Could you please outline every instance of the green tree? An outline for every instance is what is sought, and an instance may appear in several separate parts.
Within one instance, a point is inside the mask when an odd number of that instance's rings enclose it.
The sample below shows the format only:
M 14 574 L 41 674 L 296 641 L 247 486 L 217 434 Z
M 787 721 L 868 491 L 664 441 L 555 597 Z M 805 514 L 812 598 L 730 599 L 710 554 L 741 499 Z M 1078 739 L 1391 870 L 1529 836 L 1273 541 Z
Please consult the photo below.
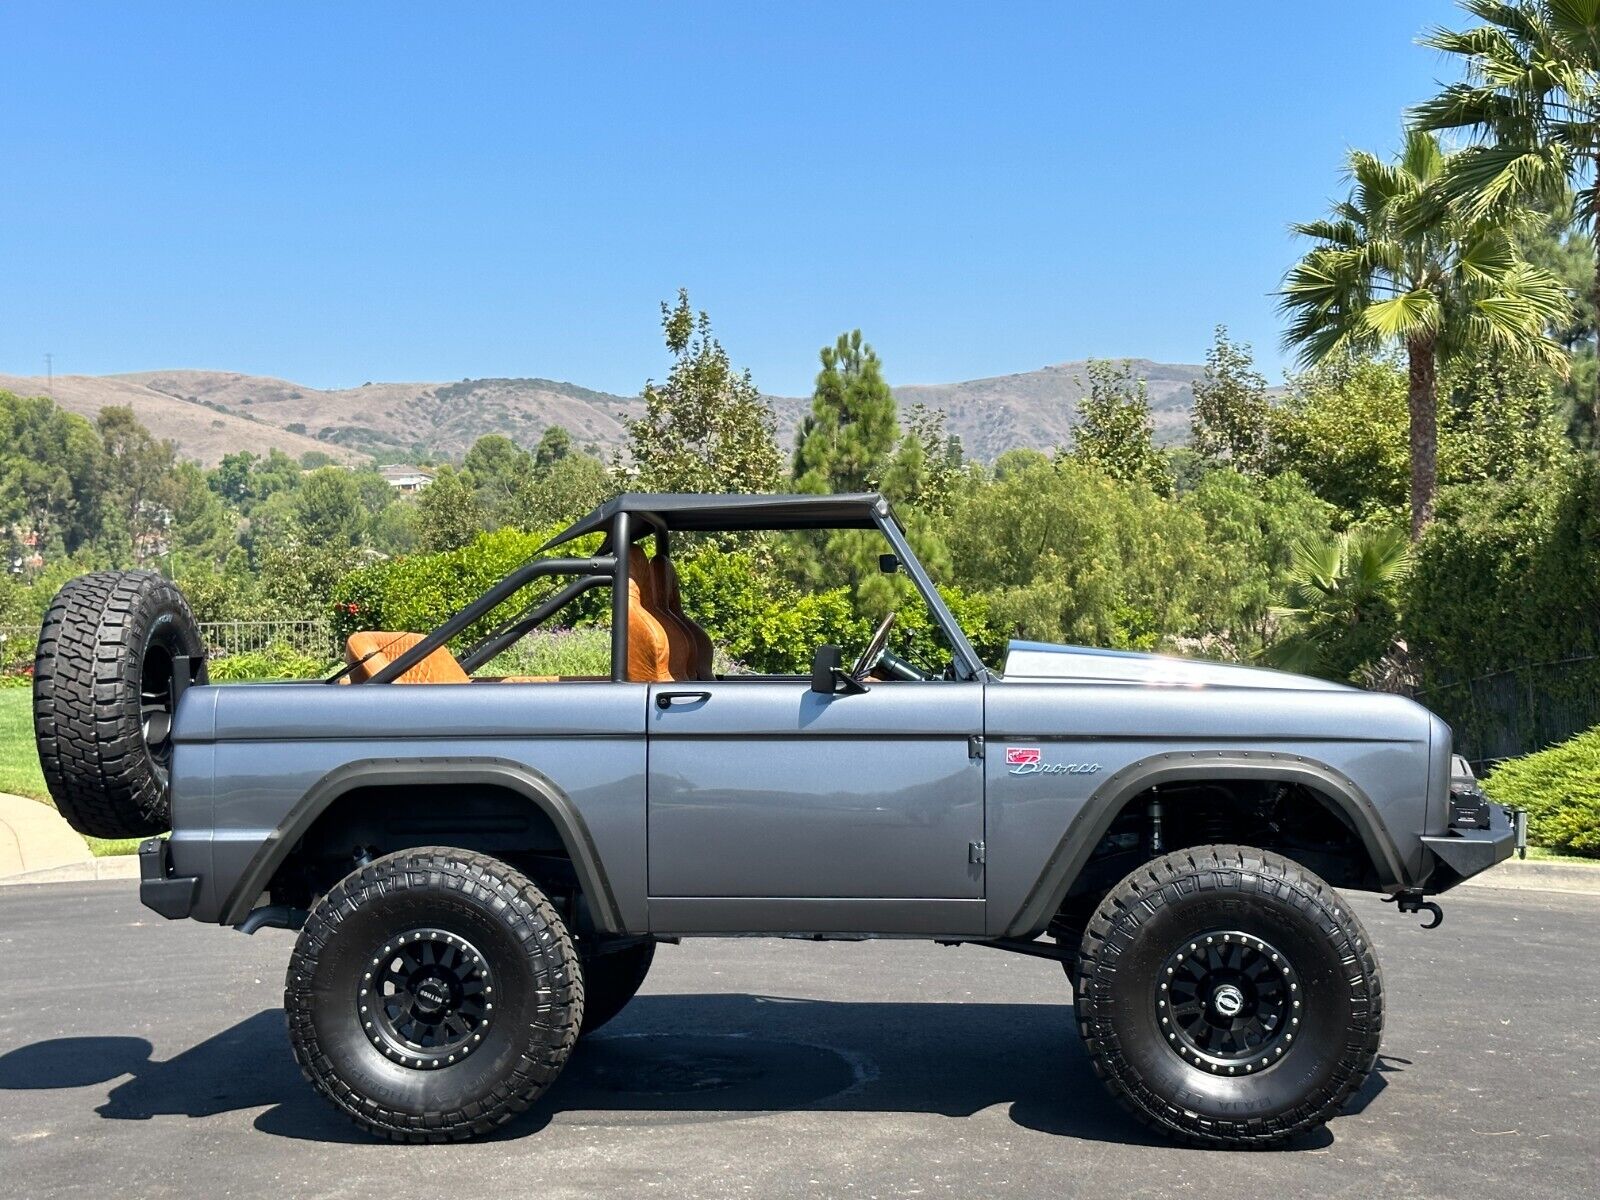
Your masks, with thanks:
M 174 560 L 182 559 L 219 568 L 236 544 L 237 523 L 233 515 L 215 492 L 210 488 L 204 471 L 193 462 L 178 462 L 172 472 L 169 495 L 171 515 L 168 537 Z
M 568 523 L 600 504 L 615 491 L 613 478 L 602 462 L 594 456 L 578 451 L 559 457 L 546 469 L 529 474 L 521 482 L 505 511 L 505 523 L 520 529 L 530 530 Z
M 664 383 L 647 382 L 643 391 L 644 415 L 627 423 L 632 461 L 626 472 L 632 485 L 644 491 L 722 492 L 775 492 L 782 474 L 781 458 L 774 441 L 775 419 L 746 371 L 736 373 L 725 350 L 713 335 L 708 315 L 692 311 L 686 290 L 680 289 L 675 307 L 662 303 L 662 327 L 673 364 Z
M 367 514 L 362 504 L 359 484 L 350 471 L 339 467 L 323 467 L 309 473 L 293 496 L 291 507 L 296 527 L 307 545 L 345 550 L 360 543 L 367 523 Z
M 466 545 L 484 528 L 484 514 L 470 476 L 445 465 L 439 469 L 432 482 L 417 497 L 417 531 L 420 547 L 427 552 L 450 551 Z
M 1462 8 L 1483 23 L 1463 31 L 1436 29 L 1423 42 L 1459 59 L 1465 76 L 1413 111 L 1413 117 L 1423 130 L 1469 130 L 1478 141 L 1453 157 L 1443 189 L 1448 198 L 1465 204 L 1468 215 L 1478 220 L 1532 198 L 1557 206 L 1565 196 L 1579 225 L 1593 233 L 1600 213 L 1600 0 L 1460 0 Z M 1592 259 L 1587 289 L 1591 306 L 1600 306 L 1600 248 L 1591 244 Z M 1589 398 L 1593 425 L 1600 429 L 1600 380 Z
M 0 390 L 0 520 L 16 526 L 47 557 L 58 550 L 70 554 L 100 537 L 102 504 L 101 447 L 95 427 L 81 417 L 61 410 L 47 397 L 22 398 Z
M 102 476 L 106 505 L 116 515 L 121 534 L 127 539 L 127 558 L 122 560 L 142 564 L 156 551 L 160 532 L 170 518 L 171 473 L 175 460 L 175 447 L 171 441 L 157 441 L 136 418 L 131 407 L 109 406 L 102 409 L 96 422 L 102 445 Z
M 1192 386 L 1194 404 L 1191 417 L 1193 449 L 1212 462 L 1228 464 L 1244 474 L 1261 474 L 1266 467 L 1269 447 L 1269 405 L 1266 379 L 1255 367 L 1250 345 L 1232 342 L 1224 325 L 1216 326 L 1213 345 L 1207 352 L 1204 376 Z
M 1167 461 L 1155 448 L 1145 380 L 1134 378 L 1130 363 L 1116 364 L 1101 360 L 1091 360 L 1088 365 L 1089 384 L 1086 394 L 1079 402 L 1071 457 L 1121 482 L 1140 482 L 1162 496 L 1171 494 L 1173 482 Z
M 879 358 L 858 329 L 839 336 L 834 346 L 824 346 L 820 352 L 822 368 L 816 379 L 811 411 L 797 432 L 793 474 L 801 491 L 844 493 L 876 490 L 882 483 L 900 436 L 894 395 L 883 375 Z
M 1439 201 L 1439 187 L 1449 162 L 1434 136 L 1412 131 L 1399 161 L 1390 165 L 1361 150 L 1350 154 L 1351 193 L 1327 218 L 1292 227 L 1316 243 L 1286 277 L 1281 303 L 1291 322 L 1284 339 L 1308 365 L 1396 346 L 1404 350 L 1408 365 L 1411 537 L 1417 538 L 1431 517 L 1437 484 L 1437 380 L 1440 363 L 1485 346 L 1555 364 L 1560 352 L 1545 332 L 1567 309 L 1558 281 L 1518 256 L 1512 229 L 1522 217 L 1508 211 L 1465 221 Z
M 1296 543 L 1287 584 L 1287 604 L 1274 609 L 1274 614 L 1288 623 L 1291 631 L 1268 649 L 1267 661 L 1286 670 L 1357 682 L 1364 668 L 1384 655 L 1399 626 L 1398 590 L 1411 565 L 1411 550 L 1404 533 L 1398 530 L 1347 531 L 1327 540 L 1307 537 Z
M 560 425 L 551 425 L 544 430 L 534 452 L 534 464 L 539 471 L 547 471 L 557 463 L 570 455 L 573 451 L 571 435 L 565 427 Z
M 477 439 L 465 456 L 463 468 L 471 477 L 484 507 L 491 512 L 496 512 L 505 506 L 515 494 L 521 481 L 532 473 L 534 457 L 501 434 L 488 434 Z

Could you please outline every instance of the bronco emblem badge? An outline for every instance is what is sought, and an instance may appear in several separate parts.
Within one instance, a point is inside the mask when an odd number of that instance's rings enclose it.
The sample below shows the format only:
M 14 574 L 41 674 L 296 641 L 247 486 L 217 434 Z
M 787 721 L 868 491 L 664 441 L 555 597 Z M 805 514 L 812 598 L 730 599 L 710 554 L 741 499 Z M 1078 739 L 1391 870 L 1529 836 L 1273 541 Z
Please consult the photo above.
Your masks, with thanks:
M 1038 747 L 1025 747 L 1007 746 L 1005 760 L 1009 774 L 1018 775 L 1045 774 L 1050 775 L 1068 774 L 1085 775 L 1097 773 L 1101 768 L 1100 763 L 1048 763 L 1042 761 L 1042 750 Z

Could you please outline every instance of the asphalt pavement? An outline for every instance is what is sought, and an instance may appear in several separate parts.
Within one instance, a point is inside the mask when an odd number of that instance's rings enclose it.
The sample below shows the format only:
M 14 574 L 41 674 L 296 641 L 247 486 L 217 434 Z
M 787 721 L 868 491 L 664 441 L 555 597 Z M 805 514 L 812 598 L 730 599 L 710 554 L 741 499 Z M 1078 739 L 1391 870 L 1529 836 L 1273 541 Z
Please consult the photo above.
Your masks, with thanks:
M 1385 974 L 1389 1019 L 1378 1071 L 1331 1127 L 1278 1152 L 1210 1152 L 1171 1146 L 1121 1114 L 1096 1081 L 1072 1027 L 1069 989 L 1058 965 L 981 948 L 887 942 L 818 944 L 768 939 L 696 941 L 661 949 L 644 991 L 616 1021 L 581 1047 L 542 1104 L 492 1141 L 462 1146 L 414 1147 L 372 1143 L 310 1091 L 289 1055 L 279 1005 L 292 934 L 269 930 L 252 937 L 186 922 L 168 923 L 139 907 L 131 882 L 5 888 L 0 894 L 0 1197 L 84 1196 L 467 1197 L 1007 1197 L 1014 1196 L 1423 1197 L 1595 1197 L 1600 1184 L 1600 896 L 1466 889 L 1445 898 L 1446 924 L 1432 932 L 1365 895 L 1352 903 L 1374 937 Z

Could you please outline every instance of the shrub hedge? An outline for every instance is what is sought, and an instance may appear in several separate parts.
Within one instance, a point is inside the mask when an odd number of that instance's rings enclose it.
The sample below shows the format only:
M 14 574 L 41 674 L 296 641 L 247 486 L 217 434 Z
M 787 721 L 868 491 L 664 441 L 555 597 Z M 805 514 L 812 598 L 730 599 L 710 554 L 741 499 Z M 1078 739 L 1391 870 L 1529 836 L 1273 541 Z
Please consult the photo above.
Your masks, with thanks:
M 1600 726 L 1556 746 L 1501 764 L 1484 779 L 1483 787 L 1495 800 L 1529 809 L 1529 840 L 1549 849 L 1587 857 L 1600 858 Z

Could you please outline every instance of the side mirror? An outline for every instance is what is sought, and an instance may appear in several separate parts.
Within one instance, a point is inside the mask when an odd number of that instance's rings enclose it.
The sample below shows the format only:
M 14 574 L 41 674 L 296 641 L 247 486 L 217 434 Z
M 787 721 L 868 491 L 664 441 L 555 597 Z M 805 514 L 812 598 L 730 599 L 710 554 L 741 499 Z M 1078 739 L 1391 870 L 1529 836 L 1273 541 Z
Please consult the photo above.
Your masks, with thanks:
M 880 573 L 891 576 L 899 571 L 901 564 L 896 554 L 892 553 L 881 553 L 878 559 Z
M 842 673 L 842 652 L 838 646 L 825 644 L 817 647 L 813 657 L 811 672 L 811 690 L 819 694 L 832 695 L 837 691 L 836 672 Z
M 842 693 L 857 694 L 865 692 L 867 688 L 847 673 L 841 666 L 842 652 L 838 646 L 825 644 L 818 647 L 814 653 L 812 664 L 810 690 L 815 693 L 831 696 Z

